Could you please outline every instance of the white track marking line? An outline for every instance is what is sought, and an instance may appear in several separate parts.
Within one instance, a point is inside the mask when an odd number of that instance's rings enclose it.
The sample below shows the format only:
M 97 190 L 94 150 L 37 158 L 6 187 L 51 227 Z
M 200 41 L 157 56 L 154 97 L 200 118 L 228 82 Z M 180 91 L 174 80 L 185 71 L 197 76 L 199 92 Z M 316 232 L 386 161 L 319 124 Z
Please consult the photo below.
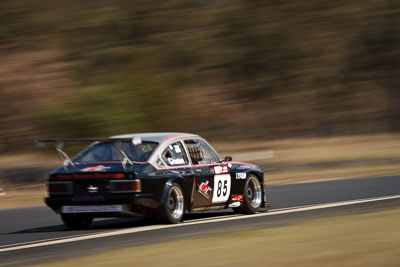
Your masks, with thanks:
M 185 224 L 194 222 L 207 221 L 212 221 L 216 218 L 214 217 L 210 218 L 206 218 L 194 219 L 186 221 L 184 221 Z M 243 215 L 239 214 L 229 214 L 231 215 L 226 215 L 215 217 L 219 219 L 222 218 L 228 218 L 239 217 L 243 217 Z
M 58 240 L 72 238 L 86 236 L 90 236 L 101 233 L 106 233 L 113 232 L 116 230 L 112 230 L 108 231 L 104 231 L 93 233 L 88 233 L 75 235 L 58 237 L 46 239 L 24 242 L 0 246 L 0 253 L 3 248 L 15 247 L 23 245 L 31 244 L 42 243 L 42 242 Z M 201 218 L 199 219 L 195 219 L 187 221 L 188 222 L 207 221 L 211 221 L 215 218 Z M 236 214 L 233 214 L 229 215 L 217 216 L 218 219 L 222 218 L 226 218 L 242 216 L 244 215 Z
M 348 205 L 362 203 L 367 202 L 378 201 L 383 200 L 400 198 L 400 195 L 393 195 L 389 196 L 381 197 L 376 197 L 360 199 L 349 200 L 326 203 L 297 206 L 284 208 L 274 209 L 267 210 L 270 212 L 284 211 L 289 210 L 305 208 L 312 207 L 316 207 L 322 205 L 326 205 L 335 204 L 336 207 L 336 204 L 345 203 Z M 356 201 L 356 203 L 352 203 L 355 201 Z
M 77 235 L 65 236 L 58 237 L 46 239 L 37 240 L 24 242 L 0 246 L 0 252 L 2 252 L 1 249 L 6 248 L 19 246 L 29 244 L 42 243 L 42 242 L 58 240 L 78 237 L 87 236 L 91 236 L 91 235 L 99 233 L 99 232 L 98 232 L 94 233 L 78 234 Z M 104 233 L 102 232 L 100 232 L 100 233 Z
M 0 252 L 4 252 L 52 245 L 81 241 L 86 240 L 134 233 L 155 230 L 178 227 L 209 223 L 237 220 L 259 217 L 291 213 L 314 210 L 357 204 L 394 199 L 399 199 L 400 195 L 394 195 L 392 196 L 380 197 L 337 202 L 298 207 L 281 209 L 274 210 L 267 213 L 259 213 L 251 215 L 237 216 L 227 216 L 223 218 L 213 218 L 209 220 L 191 221 L 179 224 L 165 225 L 155 225 L 131 228 L 107 232 L 77 236 L 68 237 L 55 240 L 41 240 L 35 242 L 37 243 L 18 245 L 19 244 L 9 245 L 13 247 L 0 248 Z

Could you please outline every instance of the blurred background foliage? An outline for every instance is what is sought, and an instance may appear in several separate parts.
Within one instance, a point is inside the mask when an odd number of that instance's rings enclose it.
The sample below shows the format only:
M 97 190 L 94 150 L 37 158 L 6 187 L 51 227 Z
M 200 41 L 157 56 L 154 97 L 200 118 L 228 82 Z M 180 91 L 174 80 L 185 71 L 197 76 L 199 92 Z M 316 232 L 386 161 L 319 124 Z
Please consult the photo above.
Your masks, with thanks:
M 1 0 L 0 8 L 0 151 L 31 149 L 33 137 L 95 137 L 134 132 L 159 131 L 181 131 L 198 133 L 211 140 L 233 139 L 329 136 L 399 131 L 400 101 L 400 1 L 396 0 L 282 1 L 173 0 L 153 1 L 120 0 L 110 1 L 71 0 L 67 1 L 47 0 Z

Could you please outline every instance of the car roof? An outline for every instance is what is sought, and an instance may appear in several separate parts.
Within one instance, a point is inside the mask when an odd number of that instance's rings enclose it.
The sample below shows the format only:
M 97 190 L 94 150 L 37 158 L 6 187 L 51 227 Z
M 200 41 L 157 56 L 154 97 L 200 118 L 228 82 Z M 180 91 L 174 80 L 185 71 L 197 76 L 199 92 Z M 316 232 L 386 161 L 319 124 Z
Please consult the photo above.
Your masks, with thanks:
M 161 144 L 172 139 L 183 137 L 201 138 L 200 137 L 200 136 L 193 134 L 189 133 L 175 132 L 155 132 L 151 133 L 135 133 L 112 136 L 109 138 L 132 138 L 136 137 L 139 138 L 144 141 L 156 142 Z

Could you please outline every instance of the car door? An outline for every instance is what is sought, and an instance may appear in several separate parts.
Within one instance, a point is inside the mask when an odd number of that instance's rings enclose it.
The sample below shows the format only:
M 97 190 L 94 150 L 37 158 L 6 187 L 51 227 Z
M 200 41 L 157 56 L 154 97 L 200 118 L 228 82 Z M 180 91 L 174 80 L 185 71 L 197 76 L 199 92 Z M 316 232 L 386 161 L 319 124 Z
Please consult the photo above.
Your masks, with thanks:
M 231 187 L 231 175 L 230 177 L 228 166 L 221 163 L 218 154 L 204 141 L 200 139 L 191 139 L 184 142 L 190 157 L 195 174 L 195 190 L 192 208 L 201 207 L 207 207 L 225 205 L 229 198 Z

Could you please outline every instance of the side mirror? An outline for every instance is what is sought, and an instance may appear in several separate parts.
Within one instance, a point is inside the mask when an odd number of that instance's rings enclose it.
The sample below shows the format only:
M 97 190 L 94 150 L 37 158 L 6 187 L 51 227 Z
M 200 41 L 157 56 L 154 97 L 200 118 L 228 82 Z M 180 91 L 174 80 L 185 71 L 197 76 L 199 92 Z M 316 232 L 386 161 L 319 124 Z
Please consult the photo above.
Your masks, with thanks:
M 224 160 L 225 162 L 229 162 L 232 161 L 232 157 L 230 156 L 226 156 Z

